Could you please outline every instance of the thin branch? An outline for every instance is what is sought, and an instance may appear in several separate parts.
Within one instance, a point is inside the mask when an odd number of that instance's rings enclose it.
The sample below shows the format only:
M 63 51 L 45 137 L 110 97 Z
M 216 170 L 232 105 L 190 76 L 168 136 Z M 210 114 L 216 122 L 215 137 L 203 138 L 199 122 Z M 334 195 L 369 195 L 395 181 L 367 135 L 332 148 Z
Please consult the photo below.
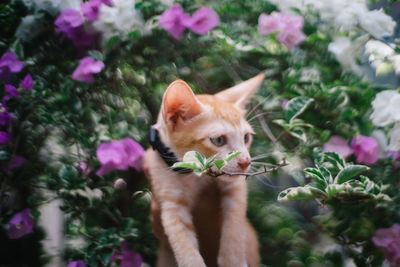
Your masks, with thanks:
M 96 238 L 88 234 L 83 232 L 84 231 L 78 230 L 79 233 L 85 237 L 93 241 L 98 242 L 99 242 L 99 239 Z
M 213 172 L 209 172 L 208 175 L 215 177 L 222 176 L 220 175 L 237 176 L 246 176 L 246 180 L 249 177 L 259 175 L 264 173 L 268 173 L 276 171 L 281 168 L 288 165 L 288 164 L 284 158 L 283 161 L 276 166 L 268 169 L 264 166 L 264 169 L 260 171 L 252 173 L 242 172 L 244 173 L 238 172 L 227 172 L 223 171 L 219 173 Z

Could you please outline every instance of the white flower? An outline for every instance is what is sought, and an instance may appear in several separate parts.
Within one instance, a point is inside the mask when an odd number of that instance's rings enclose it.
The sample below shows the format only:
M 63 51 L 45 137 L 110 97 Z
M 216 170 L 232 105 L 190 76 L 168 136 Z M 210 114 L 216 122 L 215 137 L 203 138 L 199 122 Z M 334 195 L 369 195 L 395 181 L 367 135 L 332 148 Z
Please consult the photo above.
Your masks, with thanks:
M 113 6 L 101 5 L 101 12 L 98 20 L 93 23 L 94 28 L 99 31 L 103 33 L 103 42 L 106 42 L 110 38 L 117 35 L 124 39 L 128 34 L 136 29 L 142 32 L 144 31 L 144 21 L 140 12 L 135 9 L 135 2 L 132 0 L 113 0 Z
M 383 130 L 374 130 L 371 135 L 371 137 L 375 138 L 376 142 L 377 141 L 379 149 L 379 157 L 381 158 L 385 158 L 388 148 L 387 138 Z
M 400 150 L 400 122 L 396 123 L 394 127 L 390 132 L 390 141 L 388 149 L 391 151 L 396 151 Z
M 392 57 L 394 54 L 394 49 L 382 42 L 377 40 L 371 40 L 366 43 L 365 48 L 365 54 L 368 55 L 368 59 L 370 64 L 377 70 L 377 75 L 379 71 L 379 70 L 383 70 L 381 69 L 390 64 L 391 66 L 390 61 L 392 61 Z M 389 72 L 393 70 L 393 66 L 391 69 L 388 69 Z
M 57 15 L 60 11 L 62 11 L 66 9 L 71 9 L 80 10 L 80 4 L 83 2 L 80 0 L 23 0 L 24 4 L 28 7 L 32 7 L 33 6 L 38 10 L 43 10 L 48 12 L 53 16 Z
M 43 25 L 43 15 L 41 14 L 36 14 L 34 15 L 28 15 L 23 18 L 22 19 L 15 33 L 15 36 L 21 40 L 26 42 L 31 40 L 40 33 L 41 33 L 44 28 Z
M 336 37 L 333 42 L 329 44 L 328 49 L 330 52 L 334 54 L 336 58 L 343 67 L 353 71 L 358 74 L 360 75 L 361 74 L 361 70 L 359 66 L 357 64 L 355 58 L 358 49 L 354 46 L 350 39 L 345 37 Z
M 391 57 L 392 62 L 393 62 L 395 73 L 398 75 L 400 75 L 400 55 L 395 55 Z
M 377 126 L 386 126 L 395 122 L 400 122 L 400 94 L 393 90 L 387 90 L 381 92 L 376 95 L 376 97 L 372 103 L 373 111 L 370 117 L 373 123 Z
M 366 12 L 359 13 L 359 21 L 362 28 L 371 34 L 375 38 L 379 39 L 383 37 L 392 35 L 396 24 L 392 18 L 384 13 L 383 9 L 378 10 L 374 10 Z

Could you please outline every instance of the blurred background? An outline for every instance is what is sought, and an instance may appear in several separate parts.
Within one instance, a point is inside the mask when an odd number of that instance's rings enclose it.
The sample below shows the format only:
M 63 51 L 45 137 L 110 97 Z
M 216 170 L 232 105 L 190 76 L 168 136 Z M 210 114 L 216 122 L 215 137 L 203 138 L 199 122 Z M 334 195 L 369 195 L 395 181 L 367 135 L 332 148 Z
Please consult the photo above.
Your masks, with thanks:
M 400 94 L 398 89 L 400 69 L 399 27 L 400 5 L 397 1 L 293 0 L 200 1 L 192 0 L 89 0 L 8 0 L 0 2 L 0 94 L 2 101 L 0 110 L 0 266 L 154 266 L 158 242 L 151 232 L 149 217 L 151 194 L 150 187 L 142 171 L 141 158 L 148 146 L 148 128 L 156 121 L 163 94 L 169 83 L 179 78 L 185 80 L 195 92 L 212 94 L 264 72 L 266 79 L 248 107 L 247 117 L 256 132 L 252 147 L 252 171 L 277 166 L 284 158 L 290 164 L 274 172 L 248 178 L 248 216 L 258 234 L 263 266 L 400 266 L 399 184 L 400 180 Z

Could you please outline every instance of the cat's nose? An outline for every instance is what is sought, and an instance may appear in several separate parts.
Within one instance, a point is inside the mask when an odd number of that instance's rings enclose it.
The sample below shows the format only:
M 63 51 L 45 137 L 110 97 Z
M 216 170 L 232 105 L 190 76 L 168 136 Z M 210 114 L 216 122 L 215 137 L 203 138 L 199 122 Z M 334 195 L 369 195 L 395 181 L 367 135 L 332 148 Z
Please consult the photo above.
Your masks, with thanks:
M 247 158 L 242 158 L 238 160 L 238 164 L 239 166 L 242 170 L 246 170 L 249 165 L 250 165 L 251 161 L 249 157 L 245 157 Z

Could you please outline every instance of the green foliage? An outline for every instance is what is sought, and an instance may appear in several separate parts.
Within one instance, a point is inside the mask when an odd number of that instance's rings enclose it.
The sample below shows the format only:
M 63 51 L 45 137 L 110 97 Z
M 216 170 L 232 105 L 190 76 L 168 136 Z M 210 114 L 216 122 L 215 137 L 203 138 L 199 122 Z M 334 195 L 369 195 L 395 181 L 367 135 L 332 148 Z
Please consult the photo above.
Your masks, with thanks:
M 376 184 L 367 177 L 359 175 L 370 169 L 366 166 L 362 165 L 355 165 L 347 163 L 337 154 L 333 152 L 326 152 L 322 154 L 321 161 L 316 162 L 316 168 L 307 168 L 303 171 L 316 183 L 310 183 L 304 186 L 295 187 L 289 188 L 281 192 L 278 197 L 278 201 L 289 200 L 314 199 L 315 198 L 321 199 L 323 203 L 333 198 L 338 198 L 344 201 L 357 198 L 362 199 L 375 199 L 390 200 L 389 196 L 388 196 L 383 193 L 384 187 Z
M 172 169 L 181 169 L 179 168 L 191 169 L 196 175 L 200 176 L 203 174 L 209 175 L 216 176 L 223 174 L 222 168 L 229 164 L 227 163 L 239 155 L 241 152 L 237 151 L 233 151 L 228 153 L 224 159 L 216 159 L 217 154 L 210 157 L 208 159 L 197 151 L 189 151 L 185 153 L 182 162 L 178 162 L 173 164 Z M 217 168 L 217 172 L 211 169 L 215 166 Z

